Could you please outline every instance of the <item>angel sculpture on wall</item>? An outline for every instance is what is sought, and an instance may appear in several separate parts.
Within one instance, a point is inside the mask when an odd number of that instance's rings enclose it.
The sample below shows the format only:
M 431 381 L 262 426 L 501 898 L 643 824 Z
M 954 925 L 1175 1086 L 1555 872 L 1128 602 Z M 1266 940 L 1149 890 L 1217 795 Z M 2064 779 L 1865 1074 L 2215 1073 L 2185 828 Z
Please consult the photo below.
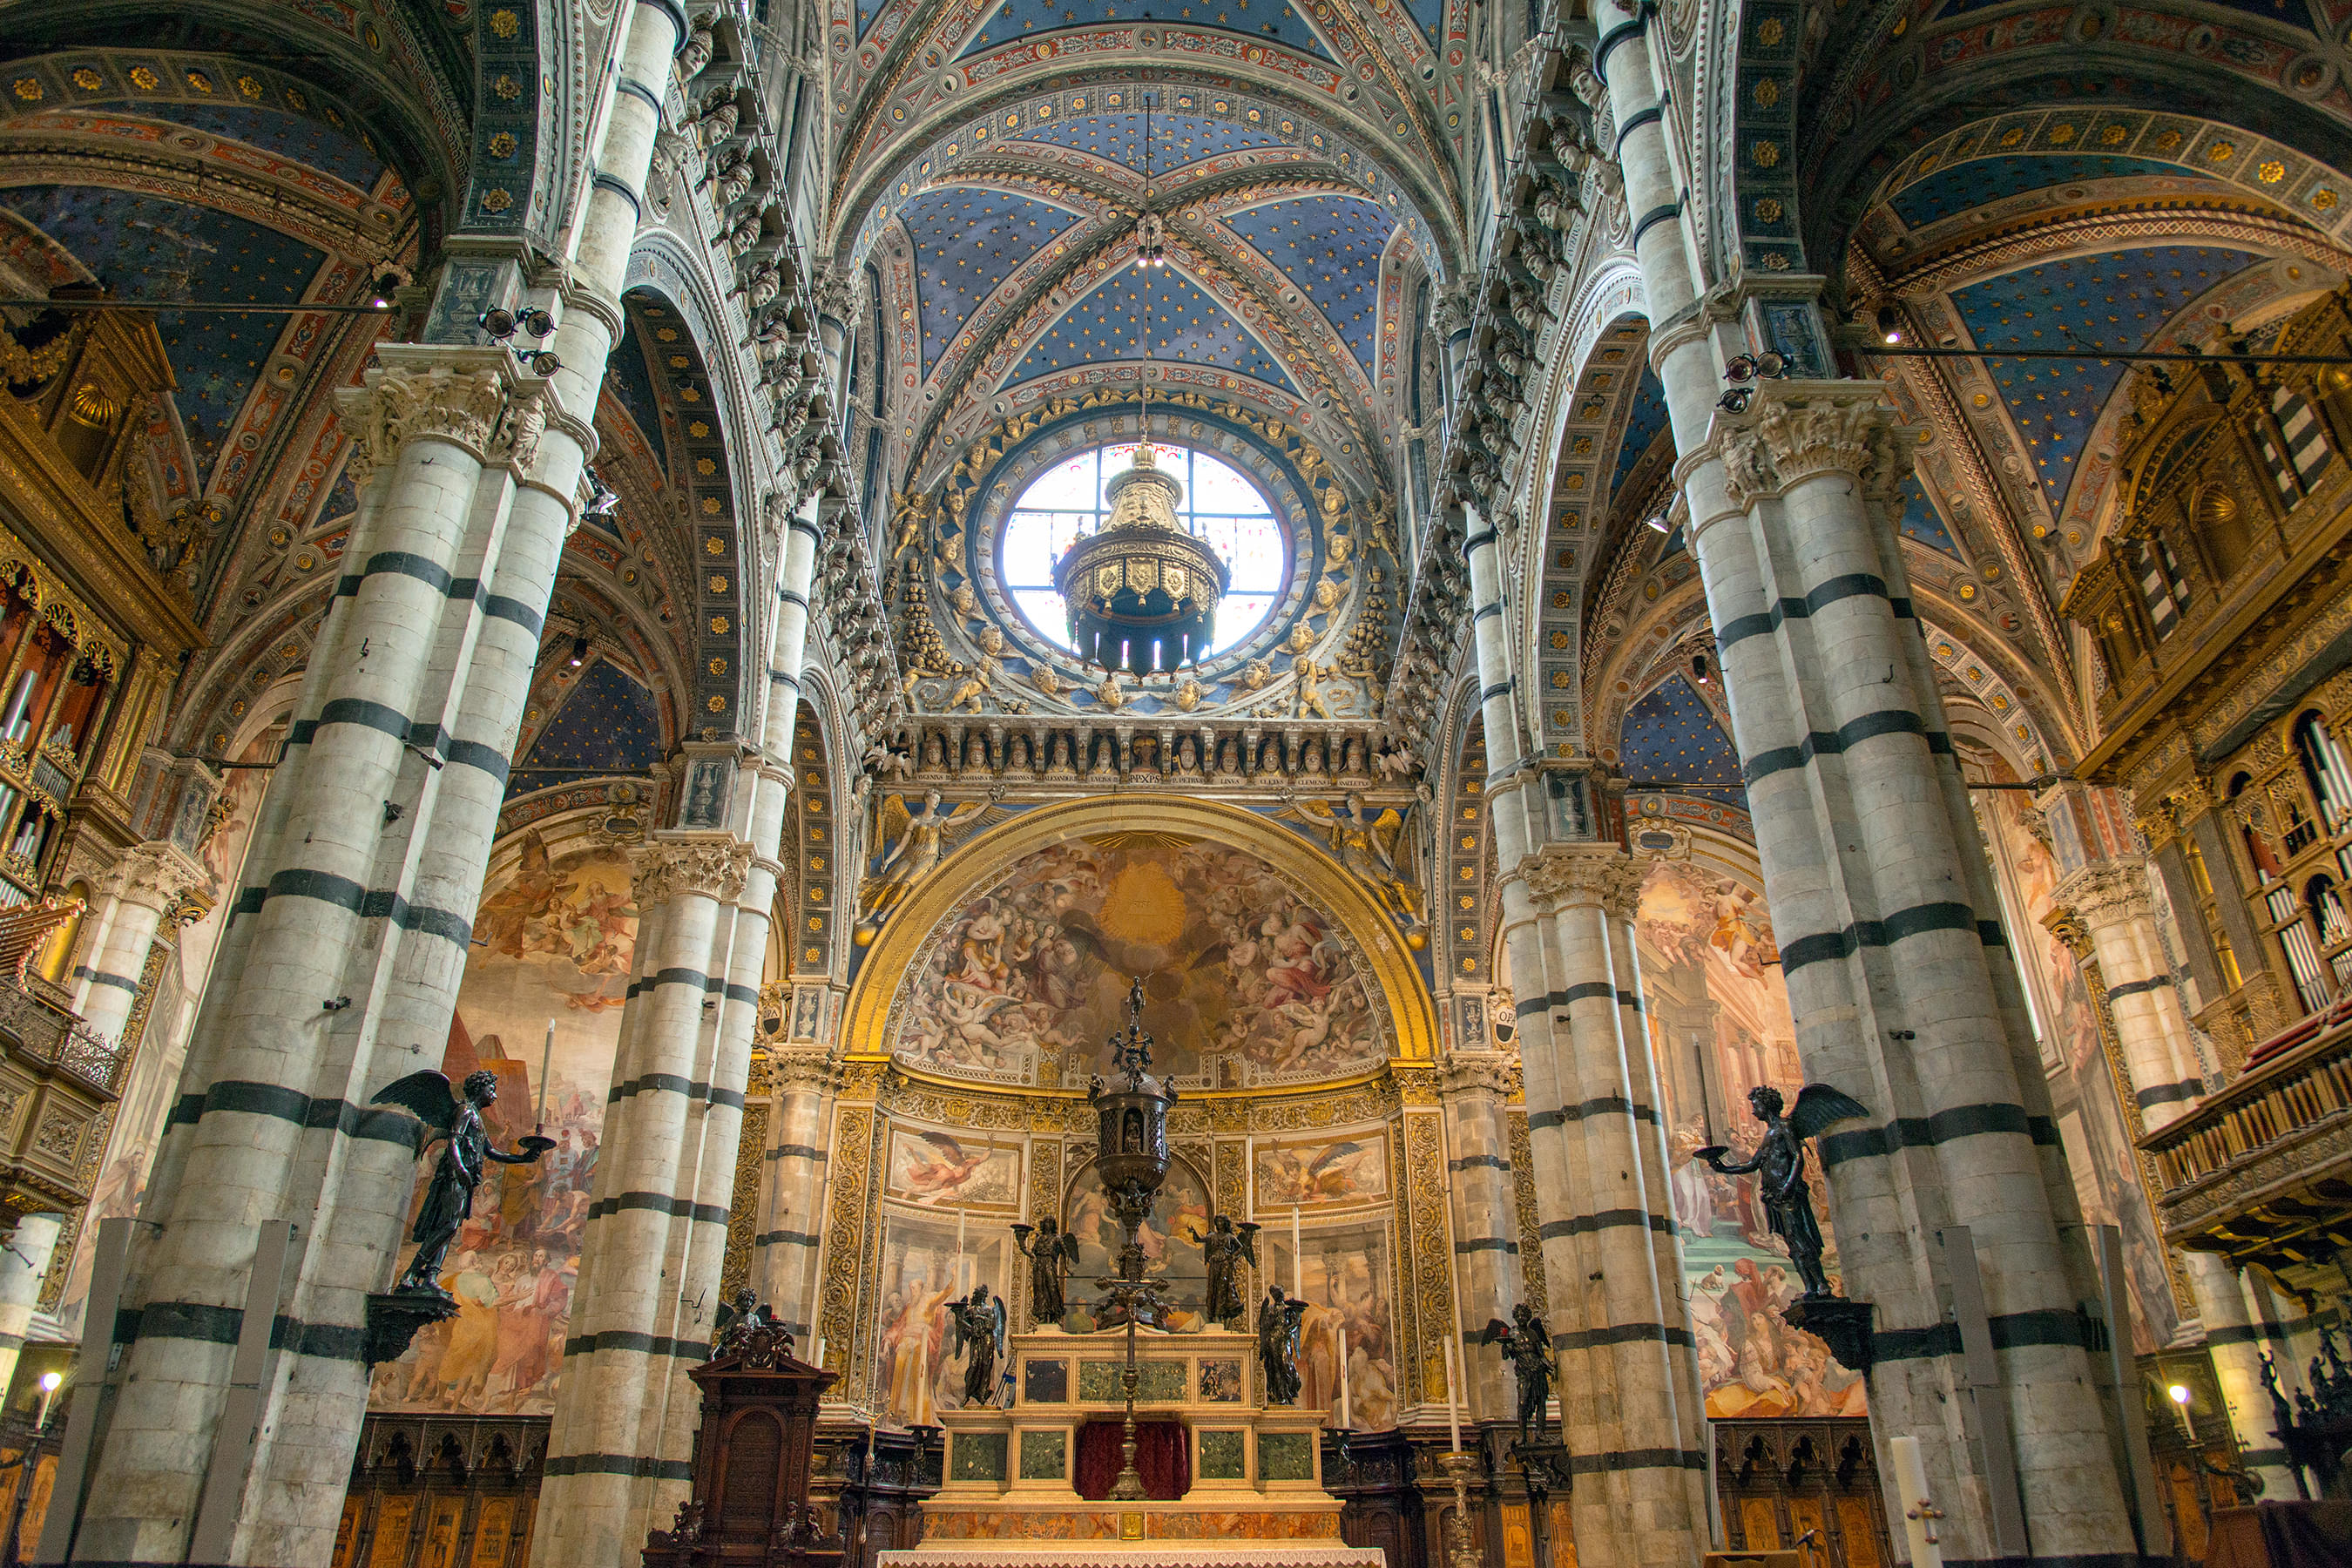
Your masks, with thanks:
M 1822 1260 L 1826 1243 L 1813 1211 L 1806 1174 L 1805 1142 L 1837 1122 L 1870 1115 L 1866 1107 L 1841 1091 L 1818 1082 L 1801 1089 L 1793 1110 L 1783 1118 L 1783 1095 L 1770 1085 L 1759 1085 L 1748 1092 L 1751 1110 L 1766 1130 L 1751 1158 L 1741 1163 L 1726 1163 L 1727 1146 L 1710 1144 L 1692 1155 L 1723 1175 L 1759 1173 L 1762 1199 L 1771 1230 L 1782 1238 L 1806 1289 L 1801 1300 L 1833 1297 Z
M 1066 1310 L 1066 1279 L 1069 1268 L 1079 1259 L 1079 1244 L 1075 1237 L 1060 1230 L 1056 1218 L 1047 1215 L 1035 1227 L 1017 1223 L 1012 1226 L 1018 1250 L 1030 1260 L 1032 1322 L 1034 1327 L 1059 1326 Z
M 371 1103 L 399 1106 L 415 1115 L 445 1145 L 410 1234 L 417 1248 L 394 1290 L 446 1297 L 437 1279 L 447 1249 L 470 1215 L 486 1161 L 507 1164 L 534 1163 L 557 1142 L 536 1132 L 520 1139 L 516 1153 L 502 1153 L 492 1148 L 480 1114 L 498 1100 L 498 1075 L 485 1068 L 467 1076 L 462 1097 L 453 1092 L 448 1078 L 437 1070 L 426 1069 L 404 1077 L 377 1092 Z
M 977 1283 L 967 1297 L 948 1304 L 956 1329 L 954 1352 L 966 1354 L 963 1403 L 966 1408 L 981 1406 L 996 1394 L 996 1367 L 1003 1351 L 1006 1327 L 1006 1313 L 1003 1300 L 992 1295 L 986 1283 Z
M 1277 815 L 1323 831 L 1331 853 L 1355 879 L 1371 890 L 1383 907 L 1409 933 L 1422 925 L 1420 891 L 1410 868 L 1414 856 L 1407 819 L 1409 808 L 1370 807 L 1360 792 L 1349 791 L 1339 806 L 1322 800 L 1301 798 L 1286 803 Z
M 1199 1239 L 1206 1264 L 1206 1315 L 1210 1321 L 1228 1328 L 1244 1316 L 1244 1307 L 1242 1290 L 1243 1262 L 1256 1266 L 1259 1260 L 1255 1251 L 1254 1236 L 1260 1226 L 1247 1221 L 1236 1227 L 1230 1216 L 1222 1214 L 1213 1216 L 1208 1232 Z
M 865 879 L 858 891 L 862 913 L 856 931 L 862 942 L 870 942 L 873 934 L 913 887 L 937 867 L 948 847 L 962 837 L 1008 818 L 1012 814 L 1001 806 L 973 801 L 952 808 L 943 808 L 939 790 L 927 791 L 920 810 L 910 812 L 902 795 L 886 796 L 879 806 L 881 837 L 892 841 L 875 874 Z
M 1497 1345 L 1512 1365 L 1518 1394 L 1517 1412 L 1521 1444 L 1529 1442 L 1531 1422 L 1534 1439 L 1539 1441 L 1545 1436 L 1548 1405 L 1557 1369 L 1546 1321 L 1524 1301 L 1514 1308 L 1512 1324 L 1492 1318 L 1479 1336 L 1478 1343 Z

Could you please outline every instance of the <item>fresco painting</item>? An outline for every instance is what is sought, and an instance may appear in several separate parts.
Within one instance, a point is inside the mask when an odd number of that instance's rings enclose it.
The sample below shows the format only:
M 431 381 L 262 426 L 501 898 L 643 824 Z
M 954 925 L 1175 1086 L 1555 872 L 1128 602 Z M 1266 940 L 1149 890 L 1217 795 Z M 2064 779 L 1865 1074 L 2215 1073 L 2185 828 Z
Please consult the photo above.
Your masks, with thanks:
M 1018 1139 L 996 1143 L 982 1134 L 918 1131 L 901 1127 L 893 1129 L 887 1169 L 887 1191 L 890 1196 L 929 1206 L 956 1208 L 978 1206 L 1010 1211 L 1020 1206 L 1021 1152 Z
M 2137 1352 L 2147 1354 L 2172 1342 L 2180 1318 L 2163 1245 L 2141 1185 L 2131 1178 L 2139 1162 L 2134 1131 L 2126 1124 L 2114 1071 L 2107 1059 L 2095 1005 L 2074 952 L 2045 923 L 2053 910 L 2060 869 L 2028 799 L 2003 791 L 1983 806 L 2021 971 L 2032 1005 L 2070 1166 L 2086 1223 L 2119 1227 Z
M 1172 1161 L 1150 1217 L 1139 1230 L 1146 1276 L 1168 1286 L 1166 1324 L 1174 1332 L 1197 1331 L 1210 1325 L 1204 1316 L 1206 1264 L 1199 1240 L 1207 1229 L 1211 1210 L 1203 1180 L 1189 1163 L 1181 1158 Z M 1079 1245 L 1079 1256 L 1070 1269 L 1065 1328 L 1073 1332 L 1090 1332 L 1097 1327 L 1095 1279 L 1116 1274 L 1122 1235 L 1096 1166 L 1090 1162 L 1071 1182 L 1065 1194 L 1062 1224 Z
M 1386 1201 L 1389 1192 L 1389 1160 L 1386 1131 L 1378 1128 L 1339 1138 L 1291 1142 L 1259 1142 L 1254 1153 L 1255 1203 L 1259 1211 L 1276 1211 L 1294 1207 L 1339 1206 Z M 1279 1224 L 1279 1214 L 1264 1223 Z
M 1867 1393 L 1861 1376 L 1839 1363 L 1819 1338 L 1789 1326 L 1782 1310 L 1803 1288 L 1765 1215 L 1755 1175 L 1717 1175 L 1690 1157 L 1708 1144 L 1729 1145 L 1735 1163 L 1751 1153 L 1763 1131 L 1747 1105 L 1749 1089 L 1769 1083 L 1790 1096 L 1805 1081 L 1769 914 L 1757 889 L 1684 862 L 1658 862 L 1643 886 L 1636 923 L 1646 1018 L 1659 1070 L 1672 1163 L 1671 1195 L 1685 1252 L 1699 1370 L 1709 1418 L 1864 1415 Z M 1837 1274 L 1836 1242 L 1818 1161 L 1808 1162 L 1815 1205 L 1829 1247 L 1824 1260 L 1834 1283 Z
M 954 1333 L 948 1305 L 982 1282 L 1001 1297 L 1011 1284 L 1011 1264 L 1019 1261 L 1002 1225 L 959 1224 L 954 1214 L 886 1206 L 876 1299 L 874 1386 L 881 1395 L 882 1423 L 898 1428 L 936 1424 L 937 1413 L 961 1407 L 963 1390 L 961 1364 L 953 1355 Z
M 1147 976 L 1146 1026 L 1160 1042 L 1156 1068 L 1185 1086 L 1236 1088 L 1335 1077 L 1375 1067 L 1386 1055 L 1385 1025 L 1365 965 L 1339 925 L 1258 858 L 1226 846 L 1145 832 L 1059 844 L 1016 861 L 992 888 L 939 924 L 911 968 L 893 1018 L 897 1054 L 912 1065 L 944 1073 L 1017 1083 L 1075 1084 L 1110 1068 L 1102 1041 L 1123 1024 L 1130 978 Z
M 1296 1266 L 1287 1230 L 1262 1215 L 1267 1228 L 1258 1235 L 1263 1281 L 1297 1291 L 1310 1305 L 1302 1321 L 1298 1366 L 1301 1382 L 1300 1407 L 1325 1409 L 1335 1427 L 1342 1418 L 1338 1354 L 1343 1329 L 1349 1365 L 1349 1414 L 1356 1430 L 1383 1430 L 1395 1426 L 1401 1400 L 1397 1342 L 1392 1315 L 1394 1279 L 1389 1221 L 1385 1215 L 1351 1224 L 1310 1226 L 1302 1231 Z
M 459 1302 L 457 1318 L 425 1330 L 406 1355 L 374 1370 L 370 1407 L 384 1411 L 491 1414 L 551 1414 L 570 1314 L 637 922 L 627 861 L 603 848 L 554 860 L 535 833 L 526 840 L 516 874 L 485 898 L 475 926 L 478 942 L 465 975 L 441 1069 L 455 1082 L 479 1067 L 498 1073 L 500 1095 L 486 1119 L 498 1147 L 509 1148 L 539 1121 L 541 1060 L 550 1020 L 554 1026 L 542 1130 L 557 1146 L 534 1166 L 491 1166 L 475 1199 L 473 1216 L 452 1247 L 441 1283 Z

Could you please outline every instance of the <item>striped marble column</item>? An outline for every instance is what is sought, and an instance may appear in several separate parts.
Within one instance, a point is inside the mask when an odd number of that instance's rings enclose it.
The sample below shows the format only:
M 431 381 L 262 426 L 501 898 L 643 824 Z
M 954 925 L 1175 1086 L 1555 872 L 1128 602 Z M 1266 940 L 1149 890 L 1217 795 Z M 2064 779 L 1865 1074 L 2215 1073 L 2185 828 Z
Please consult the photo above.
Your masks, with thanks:
M 1489 767 L 1487 794 L 1498 858 L 1500 920 L 1517 1003 L 1530 1151 L 1554 1342 L 1559 1355 L 1561 1426 L 1580 1476 L 1573 1500 L 1578 1560 L 1588 1568 L 1687 1563 L 1706 1546 L 1705 1456 L 1679 1389 L 1693 1381 L 1672 1366 L 1693 1349 L 1677 1279 L 1660 1276 L 1651 1232 L 1673 1227 L 1666 1190 L 1643 1166 L 1640 1117 L 1656 1118 L 1646 1090 L 1636 1096 L 1627 1062 L 1610 914 L 1640 882 L 1640 869 L 1616 843 L 1563 842 L 1540 763 L 1526 752 L 1507 640 L 1503 570 L 1496 530 L 1473 512 L 1465 534 Z M 1578 773 L 1564 788 L 1589 791 L 1598 782 Z M 1637 1035 L 1633 1047 L 1646 1063 L 1647 1041 Z
M 724 1259 L 751 1056 L 776 887 L 814 570 L 823 503 L 807 501 L 784 530 L 767 703 L 759 743 L 736 772 L 729 832 L 659 834 L 642 858 L 637 901 L 643 913 L 574 1300 L 573 1326 L 552 1421 L 534 1563 L 547 1568 L 630 1563 L 686 1494 L 700 1401 L 685 1373 L 707 1354 Z M 836 502 L 828 521 L 854 526 Z
M 135 845 L 110 871 L 95 941 L 84 963 L 77 967 L 77 1008 L 86 1025 L 107 1040 L 118 1040 L 137 999 L 148 955 L 166 910 L 184 894 L 208 879 L 205 868 L 167 842 Z
M 800 1341 L 803 1358 L 814 1356 L 816 1273 L 827 1173 L 825 1140 L 836 1069 L 825 1047 L 797 1045 L 771 1053 L 776 1088 L 768 1123 L 751 1272 L 764 1300 Z
M 1509 1058 L 1494 1051 L 1457 1051 L 1447 1054 L 1442 1065 L 1441 1090 L 1454 1235 L 1454 1267 L 1464 1341 L 1459 1352 L 1467 1373 L 1467 1386 L 1458 1391 L 1471 1417 L 1499 1420 L 1515 1411 L 1515 1390 L 1498 1351 L 1473 1344 L 1489 1321 L 1509 1321 L 1512 1309 L 1525 1298 L 1519 1257 L 1518 1219 L 1506 1103 L 1513 1078 Z
M 2061 879 L 2053 901 L 2079 920 L 2089 938 L 2139 1120 L 2146 1131 L 2159 1129 L 2187 1114 L 2205 1090 L 2201 1067 L 2191 1028 L 2158 932 L 2148 886 L 2151 868 L 2136 855 L 2083 864 Z M 2231 1426 L 2243 1450 L 2243 1463 L 2262 1479 L 2268 1498 L 2293 1496 L 2294 1480 L 2284 1450 L 2273 1432 L 2273 1415 L 2261 1373 L 2262 1337 L 2252 1321 L 2239 1279 L 2225 1259 L 2209 1252 L 2180 1254 Z M 2065 785 L 2060 798 L 2042 801 L 2044 815 L 2060 819 L 2080 811 L 2079 785 Z

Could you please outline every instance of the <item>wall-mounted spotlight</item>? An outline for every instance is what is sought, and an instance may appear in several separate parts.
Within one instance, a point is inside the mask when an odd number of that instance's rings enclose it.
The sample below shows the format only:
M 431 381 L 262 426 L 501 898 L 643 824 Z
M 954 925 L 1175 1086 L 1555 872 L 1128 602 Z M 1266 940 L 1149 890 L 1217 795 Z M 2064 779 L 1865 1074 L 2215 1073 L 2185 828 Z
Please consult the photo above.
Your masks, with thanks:
M 1875 314 L 1875 324 L 1883 342 L 1889 345 L 1901 343 L 1905 337 L 1901 314 L 1892 303 L 1880 306 Z
M 1711 685 L 1713 674 L 1711 663 L 1706 655 L 1700 653 L 1693 655 L 1690 660 L 1690 668 L 1693 678 L 1701 686 Z
M 520 331 L 533 338 L 543 339 L 552 334 L 556 324 L 551 313 L 543 309 L 530 309 L 521 313 L 519 322 Z
M 590 481 L 595 488 L 584 509 L 583 516 L 599 519 L 608 517 L 616 510 L 620 497 L 595 479 L 592 473 Z
M 551 351 L 537 351 L 522 356 L 534 374 L 543 377 L 551 376 L 561 369 L 562 363 L 559 356 Z
M 1645 519 L 1646 525 L 1661 534 L 1670 534 L 1673 531 L 1667 514 L 1663 510 Z
M 389 260 L 375 264 L 372 273 L 369 300 L 373 309 L 389 310 L 393 304 L 392 296 L 394 290 L 408 284 L 411 279 L 405 269 Z
M 570 666 L 576 668 L 583 664 L 590 647 L 590 640 L 584 634 L 574 637 L 569 660 Z
M 1785 379 L 1793 374 L 1794 367 L 1789 357 L 1777 350 L 1767 350 L 1738 354 L 1727 362 L 1724 373 L 1726 379 L 1734 382 L 1746 382 L 1759 379 Z
M 500 308 L 495 308 L 479 314 L 477 326 L 494 341 L 504 342 L 513 336 L 520 323 L 515 312 Z
M 1717 405 L 1722 410 L 1735 414 L 1744 413 L 1748 407 L 1753 396 L 1753 387 L 1732 387 L 1719 396 Z

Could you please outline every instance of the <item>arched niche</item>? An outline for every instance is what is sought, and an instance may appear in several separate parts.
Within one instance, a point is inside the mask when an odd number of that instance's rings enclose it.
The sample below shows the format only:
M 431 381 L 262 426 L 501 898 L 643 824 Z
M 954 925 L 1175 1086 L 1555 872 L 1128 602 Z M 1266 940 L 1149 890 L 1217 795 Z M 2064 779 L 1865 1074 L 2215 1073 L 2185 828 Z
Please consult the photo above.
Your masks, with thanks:
M 1175 796 L 1147 795 L 1079 801 L 1025 813 L 971 841 L 941 862 L 892 912 L 862 966 L 848 1003 L 845 1039 L 853 1056 L 890 1057 L 918 1074 L 1080 1093 L 1134 973 L 1148 976 L 1145 1024 L 1160 1039 L 1161 1066 L 1192 1091 L 1262 1090 L 1370 1076 L 1391 1059 L 1428 1060 L 1435 1034 L 1432 1005 L 1400 937 L 1370 892 L 1302 837 L 1266 817 L 1229 806 Z M 1041 966 L 1033 947 L 1045 925 L 1058 926 L 1055 954 Z M 1024 1013 L 1009 1042 L 992 1019 Z M 1265 985 L 1250 1007 L 1234 1005 L 1258 981 Z M 1244 917 L 1256 919 L 1259 930 L 1230 940 Z M 1017 970 L 1012 954 L 1024 943 L 1034 951 Z M 1268 973 L 1286 954 L 1295 973 Z M 1291 1037 L 1276 1043 L 1270 1031 L 1286 1023 Z M 1344 1028 L 1347 1049 L 1330 1043 Z

